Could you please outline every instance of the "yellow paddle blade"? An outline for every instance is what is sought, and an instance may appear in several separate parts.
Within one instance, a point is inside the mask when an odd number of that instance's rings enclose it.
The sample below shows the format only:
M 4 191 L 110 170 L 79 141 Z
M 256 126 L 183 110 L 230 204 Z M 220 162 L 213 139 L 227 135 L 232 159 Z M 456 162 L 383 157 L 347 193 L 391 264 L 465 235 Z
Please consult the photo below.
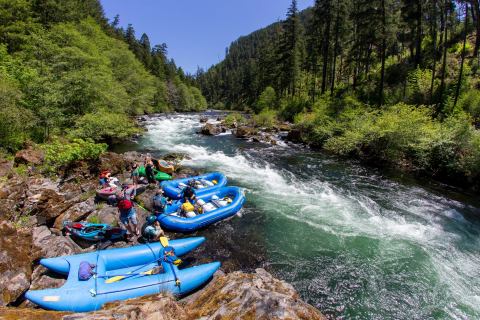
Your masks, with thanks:
M 109 284 L 112 283 L 119 281 L 125 278 L 127 276 L 116 276 L 111 278 L 110 278 L 105 281 L 105 283 Z
M 166 237 L 160 237 L 160 241 L 163 247 L 165 247 L 169 246 L 168 238 Z
M 127 277 L 131 277 L 127 275 L 123 276 L 116 276 L 108 279 L 105 283 L 113 283 L 121 280 Z M 150 269 L 150 270 L 143 272 L 140 273 L 140 275 L 152 275 L 154 273 L 155 269 Z

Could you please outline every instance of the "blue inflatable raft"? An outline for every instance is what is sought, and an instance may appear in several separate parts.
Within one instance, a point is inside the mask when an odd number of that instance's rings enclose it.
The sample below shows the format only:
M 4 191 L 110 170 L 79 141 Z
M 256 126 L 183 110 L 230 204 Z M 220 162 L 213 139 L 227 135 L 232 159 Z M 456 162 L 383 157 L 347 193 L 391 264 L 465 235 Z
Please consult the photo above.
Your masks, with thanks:
M 180 199 L 182 196 L 183 190 L 189 182 L 189 181 L 194 180 L 196 183 L 195 191 L 197 196 L 199 196 L 210 193 L 214 190 L 223 187 L 227 185 L 227 179 L 225 175 L 219 172 L 215 172 L 206 174 L 182 179 L 178 179 L 169 181 L 162 181 L 161 186 L 164 191 L 166 196 L 170 197 L 172 199 Z
M 126 248 L 106 250 L 70 256 L 43 259 L 39 262 L 47 268 L 55 272 L 68 275 L 67 281 L 61 288 L 29 291 L 25 295 L 27 299 L 45 309 L 61 311 L 78 312 L 87 312 L 101 309 L 105 303 L 119 300 L 123 300 L 165 292 L 169 292 L 176 295 L 183 295 L 196 289 L 209 280 L 220 266 L 220 262 L 215 262 L 180 270 L 173 264 L 164 261 L 164 248 L 160 242 Z M 205 241 L 204 236 L 170 241 L 169 246 L 174 248 L 176 255 L 183 255 L 196 248 Z M 95 271 L 97 275 L 85 281 L 79 280 L 79 267 L 82 262 L 86 262 L 96 265 Z M 117 276 L 126 276 L 118 281 L 109 283 L 107 280 Z M 159 273 L 151 275 L 145 274 L 156 268 L 163 270 Z
M 97 224 L 85 222 L 65 222 L 63 232 L 65 235 L 69 235 L 74 238 L 77 238 L 91 242 L 96 242 L 106 240 L 110 240 L 112 241 L 125 239 L 126 235 L 126 230 L 117 227 L 113 227 L 107 224 Z
M 184 202 L 181 200 L 175 202 L 171 205 L 166 207 L 164 214 L 158 216 L 158 219 L 162 226 L 167 229 L 180 232 L 191 232 L 232 216 L 236 214 L 242 207 L 245 201 L 244 189 L 237 187 L 229 186 L 217 189 L 205 194 L 198 196 L 195 204 L 197 208 L 202 208 L 203 213 L 189 213 L 190 218 L 182 216 L 179 212 Z

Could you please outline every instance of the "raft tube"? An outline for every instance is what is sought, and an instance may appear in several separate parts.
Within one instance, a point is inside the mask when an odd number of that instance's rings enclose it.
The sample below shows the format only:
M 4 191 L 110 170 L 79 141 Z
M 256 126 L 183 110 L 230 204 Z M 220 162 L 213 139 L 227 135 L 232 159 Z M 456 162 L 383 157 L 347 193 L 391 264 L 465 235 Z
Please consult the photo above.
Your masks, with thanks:
M 154 164 L 157 168 L 160 171 L 168 174 L 171 175 L 175 172 L 175 169 L 174 165 L 164 160 L 153 160 Z
M 171 180 L 172 178 L 172 176 L 166 173 L 160 171 L 156 169 L 153 169 L 154 177 L 155 180 L 160 181 L 164 181 Z M 146 170 L 144 166 L 142 166 L 138 168 L 139 175 L 145 177 L 146 177 Z
M 66 223 L 64 226 L 64 230 L 65 234 L 70 234 L 72 238 L 77 238 L 88 241 L 92 242 L 96 242 L 105 240 L 109 240 L 113 241 L 118 240 L 125 239 L 126 234 L 126 230 L 117 227 L 113 227 L 107 224 L 99 224 L 84 222 L 77 222 L 75 223 Z
M 183 200 L 177 201 L 171 205 L 166 207 L 164 214 L 158 216 L 158 219 L 163 228 L 179 232 L 192 232 L 232 216 L 236 214 L 242 207 L 245 201 L 244 189 L 237 187 L 230 186 L 214 190 L 209 193 L 197 197 L 197 202 L 201 199 L 209 206 L 214 209 L 195 216 L 190 218 L 182 217 L 177 213 L 184 202 Z M 211 201 L 216 198 L 220 199 L 228 197 L 233 201 L 224 206 L 218 205 L 220 201 Z
M 167 292 L 177 295 L 184 295 L 198 288 L 210 279 L 220 266 L 220 262 L 214 262 L 180 270 L 175 265 L 163 262 L 163 255 L 164 247 L 159 243 L 154 243 L 126 248 L 104 250 L 90 253 L 46 259 L 42 259 L 40 263 L 47 268 L 55 272 L 68 275 L 67 281 L 61 288 L 32 291 L 28 291 L 25 295 L 27 299 L 47 310 L 74 312 L 88 312 L 101 309 L 104 304 L 113 301 L 124 300 Z M 205 241 L 204 236 L 170 241 L 170 246 L 174 248 L 176 255 L 183 255 L 196 248 Z M 99 275 L 86 281 L 80 281 L 78 277 L 79 265 L 84 261 L 96 265 L 95 272 Z M 155 275 L 142 275 L 142 273 L 160 266 L 163 268 L 163 272 Z M 124 279 L 110 283 L 106 283 L 106 279 L 119 275 L 127 275 Z M 179 285 L 175 284 L 177 279 L 181 281 Z
M 99 199 L 108 200 L 108 198 L 112 195 L 114 195 L 122 191 L 122 189 L 119 185 L 114 187 L 110 186 L 96 191 L 96 194 Z M 146 187 L 147 186 L 143 185 L 137 184 L 136 189 L 134 184 L 130 185 L 129 184 L 127 188 L 124 192 L 127 194 L 132 194 L 134 190 L 136 190 L 136 194 L 139 194 L 145 191 Z
M 178 179 L 166 182 L 162 182 L 161 186 L 166 195 L 172 199 L 181 199 L 184 186 L 183 188 L 180 184 L 186 185 L 191 180 L 206 180 L 211 182 L 215 180 L 217 182 L 214 186 L 206 187 L 200 189 L 196 189 L 196 196 L 199 197 L 203 195 L 209 194 L 218 189 L 227 185 L 227 177 L 222 173 L 216 172 L 206 174 L 182 179 Z

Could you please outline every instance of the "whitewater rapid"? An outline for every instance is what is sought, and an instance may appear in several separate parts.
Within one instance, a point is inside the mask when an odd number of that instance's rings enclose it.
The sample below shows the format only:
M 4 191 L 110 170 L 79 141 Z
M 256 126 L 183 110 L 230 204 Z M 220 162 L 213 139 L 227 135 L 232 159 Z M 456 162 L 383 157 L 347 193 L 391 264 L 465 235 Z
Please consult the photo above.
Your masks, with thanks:
M 276 226 L 289 225 L 280 236 L 272 229 L 269 247 L 272 251 L 271 265 L 274 269 L 279 264 L 278 273 L 293 281 L 307 300 L 321 307 L 330 303 L 337 308 L 337 314 L 359 319 L 380 318 L 390 311 L 382 304 L 391 304 L 392 318 L 423 317 L 462 319 L 480 318 L 480 224 L 467 213 L 479 213 L 477 208 L 431 192 L 420 186 L 401 184 L 367 172 L 359 165 L 337 170 L 335 159 L 310 156 L 284 144 L 280 146 L 231 145 L 232 137 L 209 137 L 208 141 L 196 134 L 201 126 L 198 115 L 176 115 L 153 118 L 147 122 L 148 133 L 142 142 L 146 149 L 166 153 L 175 152 L 188 154 L 191 158 L 183 161 L 183 165 L 208 170 L 222 171 L 233 181 L 248 190 L 247 199 Z M 332 290 L 334 298 L 324 297 L 329 275 L 321 272 L 338 272 L 353 279 L 339 279 L 338 283 L 344 285 L 361 280 L 358 288 Z M 292 265 L 309 268 L 314 263 L 327 263 L 326 270 L 321 266 L 307 274 L 290 270 Z M 310 239 L 303 239 L 301 234 L 288 232 L 303 229 Z M 342 265 L 331 260 L 342 261 L 352 270 L 343 271 Z M 309 242 L 306 249 L 298 248 L 301 240 Z M 283 272 L 281 259 L 291 260 Z M 350 301 L 360 292 L 359 302 Z M 386 309 L 379 314 L 369 309 Z M 348 304 L 358 305 L 358 311 Z M 331 175 L 332 168 L 338 171 Z

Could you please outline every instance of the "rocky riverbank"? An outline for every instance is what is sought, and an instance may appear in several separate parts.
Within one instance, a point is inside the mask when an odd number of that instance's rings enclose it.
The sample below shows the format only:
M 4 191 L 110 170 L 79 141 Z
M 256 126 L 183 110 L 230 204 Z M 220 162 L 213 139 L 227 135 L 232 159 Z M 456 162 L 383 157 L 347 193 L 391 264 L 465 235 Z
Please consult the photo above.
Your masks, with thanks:
M 276 145 L 282 141 L 287 142 L 303 142 L 301 141 L 293 141 L 296 139 L 290 139 L 291 134 L 289 133 L 293 130 L 293 124 L 286 122 L 277 122 L 267 126 L 264 126 L 251 120 L 233 121 L 229 121 L 228 117 L 218 117 L 214 119 L 210 119 L 206 117 L 201 117 L 200 122 L 204 124 L 199 133 L 212 136 L 229 133 L 241 139 L 247 139 L 252 141 L 274 145 Z
M 100 312 L 77 315 L 42 311 L 24 299 L 24 293 L 30 289 L 40 289 L 61 286 L 65 280 L 57 275 L 53 274 L 38 264 L 40 258 L 74 254 L 93 251 L 95 247 L 77 243 L 60 232 L 64 221 L 96 221 L 113 224 L 117 223 L 116 208 L 94 200 L 99 170 L 109 170 L 122 181 L 128 181 L 128 167 L 134 161 L 141 162 L 145 156 L 136 152 L 128 152 L 124 154 L 106 153 L 96 161 L 76 163 L 53 177 L 44 176 L 35 169 L 43 160 L 42 152 L 31 147 L 18 153 L 14 160 L 0 160 L 0 176 L 4 177 L 0 182 L 0 288 L 0 317 L 8 319 L 26 318 L 49 319 L 109 319 L 113 318 L 146 319 L 157 319 L 160 313 L 163 319 L 217 319 L 221 318 L 302 319 L 322 319 L 320 312 L 299 299 L 298 295 L 291 285 L 276 279 L 262 268 L 251 274 L 236 272 L 225 274 L 219 273 L 205 288 L 179 302 L 170 296 L 148 297 L 110 305 Z M 152 187 L 139 196 L 138 200 L 148 211 L 151 207 L 151 197 L 156 190 Z M 174 177 L 183 177 L 196 174 L 193 170 L 178 166 Z M 138 207 L 139 220 L 144 221 L 149 212 Z M 187 155 L 173 154 L 165 158 L 171 161 L 180 160 Z M 28 165 L 28 171 L 20 171 L 15 167 L 20 164 Z M 119 241 L 111 246 L 116 247 L 131 245 Z M 176 234 L 168 234 L 172 239 Z

